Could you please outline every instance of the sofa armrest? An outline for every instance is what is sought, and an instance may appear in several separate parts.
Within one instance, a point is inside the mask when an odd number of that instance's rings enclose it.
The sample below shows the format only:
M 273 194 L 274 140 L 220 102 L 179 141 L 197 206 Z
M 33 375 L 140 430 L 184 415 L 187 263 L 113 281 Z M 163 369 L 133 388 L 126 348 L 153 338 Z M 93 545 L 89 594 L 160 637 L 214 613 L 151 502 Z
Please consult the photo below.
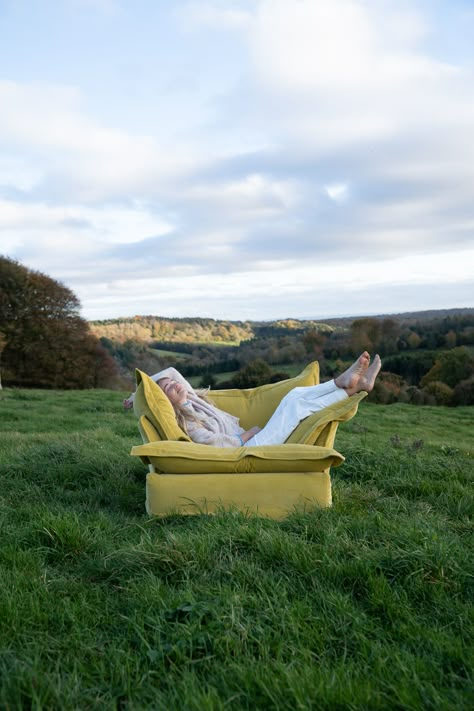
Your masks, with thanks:
M 307 472 L 323 471 L 332 466 L 338 466 L 344 461 L 344 457 L 334 449 L 302 444 L 288 444 L 272 446 L 223 448 L 193 443 L 167 440 L 134 446 L 131 451 L 132 456 L 139 456 L 145 464 L 151 464 L 157 472 L 164 474 L 266 473 Z
M 367 392 L 363 391 L 312 414 L 301 422 L 299 424 L 287 439 L 284 446 L 290 444 L 321 445 L 325 447 L 331 447 L 334 441 L 335 431 L 338 427 L 326 427 L 331 423 L 337 423 L 349 420 L 356 414 L 361 400 L 367 396 Z

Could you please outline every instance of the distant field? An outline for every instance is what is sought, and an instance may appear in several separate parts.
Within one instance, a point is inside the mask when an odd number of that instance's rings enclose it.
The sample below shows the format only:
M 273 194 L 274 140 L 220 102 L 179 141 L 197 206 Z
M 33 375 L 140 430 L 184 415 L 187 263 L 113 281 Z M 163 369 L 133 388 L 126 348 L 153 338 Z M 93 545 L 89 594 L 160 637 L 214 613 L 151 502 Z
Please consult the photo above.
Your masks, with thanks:
M 191 357 L 190 354 L 170 350 L 160 349 L 149 349 L 155 354 L 161 356 L 165 356 L 174 357 L 177 359 L 186 359 Z
M 228 380 L 234 376 L 238 371 L 234 371 L 224 372 L 213 374 L 212 377 L 218 385 L 223 382 Z M 206 375 L 202 375 L 198 376 L 192 376 L 186 377 L 193 387 L 200 387 L 202 382 L 206 388 Z
M 272 369 L 277 372 L 286 373 L 291 377 L 295 377 L 301 373 L 304 369 L 308 363 L 302 364 L 284 364 L 272 366 Z
M 298 365 L 290 364 L 280 365 L 272 366 L 273 372 L 286 373 L 290 377 L 294 377 L 301 373 L 307 364 Z M 222 382 L 227 381 L 239 372 L 235 369 L 234 371 L 224 372 L 213 374 L 213 377 L 218 385 Z M 193 387 L 198 387 L 206 376 L 200 376 L 189 376 L 187 378 Z
M 140 441 L 134 415 L 121 409 L 122 394 L 108 391 L 76 391 L 2 390 L 0 402 L 0 710 L 175 710 L 276 709 L 458 711 L 471 708 L 473 695 L 473 466 L 473 408 L 417 407 L 406 405 L 379 406 L 363 402 L 357 417 L 339 428 L 335 446 L 347 457 L 345 463 L 333 471 L 333 508 L 293 514 L 281 522 L 235 513 L 185 518 L 149 519 L 144 512 L 145 465 L 128 455 L 131 447 Z
M 203 343 L 198 343 L 198 345 L 209 345 L 221 347 L 232 347 L 239 346 L 242 341 L 243 340 L 229 341 L 225 341 L 209 340 L 211 341 L 201 342 Z

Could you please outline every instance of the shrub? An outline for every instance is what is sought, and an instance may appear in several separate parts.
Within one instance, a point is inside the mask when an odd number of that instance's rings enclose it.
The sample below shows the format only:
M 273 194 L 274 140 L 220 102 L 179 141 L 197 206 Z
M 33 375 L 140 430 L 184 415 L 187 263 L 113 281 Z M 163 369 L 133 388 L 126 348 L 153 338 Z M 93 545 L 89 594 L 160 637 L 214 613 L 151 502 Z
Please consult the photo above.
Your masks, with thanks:
M 372 402 L 382 404 L 391 404 L 397 402 L 397 397 L 393 390 L 387 386 L 387 384 L 380 380 L 375 382 L 374 387 L 372 391 L 369 395 L 369 400 Z
M 423 389 L 424 392 L 433 397 L 436 405 L 451 405 L 453 401 L 453 389 L 443 382 L 439 381 L 435 381 L 427 384 Z
M 241 388 L 250 388 L 269 383 L 272 376 L 272 371 L 266 362 L 261 359 L 255 359 L 249 363 L 243 368 L 231 379 L 232 387 Z
M 462 381 L 455 386 L 453 396 L 453 405 L 474 405 L 474 376 Z
M 410 386 L 402 393 L 400 398 L 400 402 L 408 403 L 414 405 L 424 405 L 433 404 L 433 397 L 427 393 L 420 389 L 415 386 Z
M 431 383 L 440 381 L 453 388 L 460 382 L 469 378 L 474 375 L 474 359 L 467 348 L 462 346 L 443 353 L 439 357 L 431 369 L 423 378 L 421 382 L 422 388 Z
M 407 388 L 407 384 L 401 376 L 393 373 L 383 372 L 376 382 L 374 388 L 369 397 L 370 401 L 383 404 L 389 404 L 403 400 L 404 402 L 403 394 Z

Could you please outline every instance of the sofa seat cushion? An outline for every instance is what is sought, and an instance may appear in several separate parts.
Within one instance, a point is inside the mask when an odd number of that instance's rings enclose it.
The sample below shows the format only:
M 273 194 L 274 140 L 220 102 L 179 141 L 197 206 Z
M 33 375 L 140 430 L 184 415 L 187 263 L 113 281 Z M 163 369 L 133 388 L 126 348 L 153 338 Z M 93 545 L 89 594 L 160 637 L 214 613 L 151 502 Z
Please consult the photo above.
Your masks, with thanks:
M 319 383 L 319 364 L 315 361 L 307 366 L 298 376 L 285 380 L 252 388 L 242 389 L 212 390 L 209 395 L 213 403 L 219 408 L 235 416 L 239 417 L 241 426 L 246 430 L 256 425 L 264 427 L 285 395 L 296 387 L 315 385 Z
M 226 448 L 218 448 L 206 445 L 183 442 L 165 441 L 161 442 L 152 442 L 132 448 L 131 455 L 140 456 L 145 463 L 152 464 L 155 470 L 164 474 L 241 473 L 257 473 L 312 472 L 323 471 L 332 466 L 338 466 L 345 458 L 334 449 L 298 444 L 288 444 L 273 446 Z

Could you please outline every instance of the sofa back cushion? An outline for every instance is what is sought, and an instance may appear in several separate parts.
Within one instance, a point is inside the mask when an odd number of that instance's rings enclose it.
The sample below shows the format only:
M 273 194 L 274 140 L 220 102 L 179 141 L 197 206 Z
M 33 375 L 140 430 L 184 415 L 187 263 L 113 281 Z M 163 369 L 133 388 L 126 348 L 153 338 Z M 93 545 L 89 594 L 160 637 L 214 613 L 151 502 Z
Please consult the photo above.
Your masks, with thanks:
M 221 409 L 240 418 L 241 426 L 246 429 L 256 425 L 263 427 L 268 421 L 284 396 L 295 387 L 319 384 L 319 365 L 316 361 L 311 363 L 296 377 L 282 381 L 253 388 L 243 389 L 211 390 L 210 397 L 215 405 Z
M 137 387 L 134 400 L 134 412 L 138 418 L 144 416 L 150 421 L 162 440 L 191 441 L 187 434 L 180 428 L 177 422 L 174 410 L 169 400 L 158 385 L 147 375 L 140 370 L 136 370 Z

